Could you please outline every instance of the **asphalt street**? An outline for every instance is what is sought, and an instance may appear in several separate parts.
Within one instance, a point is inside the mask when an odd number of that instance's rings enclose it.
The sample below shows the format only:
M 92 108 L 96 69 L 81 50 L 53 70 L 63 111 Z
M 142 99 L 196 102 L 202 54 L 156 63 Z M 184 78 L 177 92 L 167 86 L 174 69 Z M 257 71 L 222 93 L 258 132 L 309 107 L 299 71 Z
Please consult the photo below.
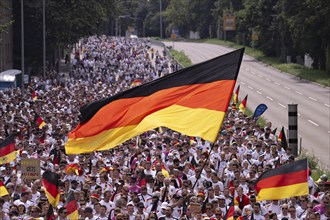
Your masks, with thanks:
M 298 104 L 298 148 L 301 146 L 311 154 L 318 158 L 322 166 L 328 170 L 330 167 L 330 89 L 317 85 L 317 84 L 302 80 L 264 64 L 245 54 L 244 56 L 238 79 L 235 88 L 240 85 L 239 99 L 243 99 L 247 93 L 248 97 L 247 105 L 249 109 L 253 110 L 261 103 L 267 104 L 268 108 L 263 117 L 268 121 L 272 121 L 274 129 L 277 126 L 277 136 L 282 126 L 288 129 L 288 104 Z M 229 48 L 215 45 L 196 43 L 174 42 L 174 50 L 182 51 L 190 58 L 193 64 L 199 63 L 204 61 L 229 52 L 233 50 Z M 173 46 L 173 42 L 163 42 L 168 46 Z

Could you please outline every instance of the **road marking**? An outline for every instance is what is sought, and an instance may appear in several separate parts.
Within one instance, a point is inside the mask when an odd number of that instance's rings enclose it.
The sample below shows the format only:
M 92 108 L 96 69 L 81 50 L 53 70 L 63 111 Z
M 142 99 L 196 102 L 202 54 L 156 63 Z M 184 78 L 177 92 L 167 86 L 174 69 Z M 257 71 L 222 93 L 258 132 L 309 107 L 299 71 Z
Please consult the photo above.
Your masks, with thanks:
M 314 101 L 316 101 L 318 100 L 312 97 L 307 97 L 310 99 Z
M 250 72 L 255 75 L 256 73 L 253 71 Z
M 309 120 L 307 121 L 316 126 L 320 126 L 319 125 L 311 120 Z
M 244 69 L 249 72 L 250 70 L 247 68 Z
M 257 92 L 258 94 L 262 94 L 262 92 L 258 91 Z
M 275 83 L 274 84 L 279 85 L 281 84 L 277 82 L 273 82 Z
M 298 93 L 296 94 L 303 95 L 301 92 L 297 91 L 294 92 Z
M 289 90 L 292 89 L 286 86 L 284 88 Z
M 240 83 L 243 85 L 245 85 L 245 83 L 243 82 Z
M 249 86 L 247 87 L 250 88 L 252 91 L 253 89 L 253 87 Z
M 268 95 L 267 97 L 266 95 L 267 99 L 268 99 L 272 101 L 274 100 L 270 97 Z
M 262 75 L 258 75 L 258 77 L 263 78 L 263 76 Z
M 277 104 L 284 108 L 286 108 L 286 106 L 280 103 Z
M 330 105 L 327 104 L 323 104 L 327 107 L 330 107 Z
M 272 81 L 268 78 L 265 79 L 270 82 Z
M 301 114 L 297 113 L 298 116 L 301 116 Z

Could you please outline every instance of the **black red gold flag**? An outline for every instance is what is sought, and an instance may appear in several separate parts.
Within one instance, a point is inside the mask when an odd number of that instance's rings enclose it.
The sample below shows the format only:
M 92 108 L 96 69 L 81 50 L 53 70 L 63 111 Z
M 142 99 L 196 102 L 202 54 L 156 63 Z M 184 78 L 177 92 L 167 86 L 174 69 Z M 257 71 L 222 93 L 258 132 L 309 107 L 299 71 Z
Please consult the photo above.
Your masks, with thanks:
M 255 190 L 258 194 L 257 196 L 257 200 L 279 200 L 292 197 L 308 195 L 308 172 L 307 159 L 303 159 L 297 161 L 286 164 L 274 169 L 267 171 L 260 175 L 255 184 Z
M 55 220 L 56 218 L 54 213 L 53 206 L 51 205 L 49 205 L 48 210 L 46 216 L 46 220 Z
M 4 184 L 0 181 L 0 197 L 4 196 L 9 194 Z
M 46 124 L 42 118 L 36 113 L 35 114 L 34 120 L 36 124 L 37 124 L 39 129 L 42 129 Z
M 9 163 L 16 159 L 16 155 L 15 142 L 14 136 L 10 135 L 5 140 L 0 143 L 0 165 L 3 164 Z
M 60 199 L 59 187 L 60 175 L 59 175 L 56 173 L 49 171 L 45 171 L 42 176 L 42 184 L 45 190 L 49 203 L 55 207 L 57 207 L 58 204 Z
M 234 94 L 233 101 L 236 105 L 237 107 L 238 102 L 238 98 L 240 87 L 240 86 L 239 84 Z
M 238 74 L 244 51 L 244 49 L 240 49 L 199 64 L 186 68 L 160 78 L 154 81 L 133 88 L 108 98 L 90 104 L 80 109 L 81 117 L 78 125 L 69 135 L 65 148 L 67 154 L 77 154 L 110 149 L 144 132 L 158 127 L 163 126 L 190 136 L 197 136 L 211 142 L 216 140 L 221 125 L 229 104 Z
M 245 98 L 244 98 L 239 106 L 239 110 L 241 110 L 244 114 L 246 109 L 247 103 L 248 95 L 246 95 Z
M 282 127 L 282 128 L 279 135 L 278 140 L 281 144 L 281 146 L 285 151 L 288 147 L 288 145 L 285 133 L 284 127 Z
M 78 208 L 78 206 L 74 196 L 74 194 L 75 193 L 71 192 L 68 197 L 67 200 L 65 207 L 67 210 L 67 218 L 71 220 L 74 220 L 79 219 Z

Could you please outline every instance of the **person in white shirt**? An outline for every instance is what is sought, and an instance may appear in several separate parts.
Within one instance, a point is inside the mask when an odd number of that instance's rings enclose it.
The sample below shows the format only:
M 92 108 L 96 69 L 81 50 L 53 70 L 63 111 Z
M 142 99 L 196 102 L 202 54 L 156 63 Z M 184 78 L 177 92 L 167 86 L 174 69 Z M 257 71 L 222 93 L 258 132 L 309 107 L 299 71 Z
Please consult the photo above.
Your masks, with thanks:
M 256 202 L 253 206 L 253 214 L 252 212 L 253 218 L 251 215 L 251 219 L 258 220 L 265 220 L 265 218 L 261 213 L 261 207 L 260 203 Z
M 288 209 L 288 207 L 289 209 L 288 204 L 287 205 L 286 203 L 282 205 L 281 208 L 281 212 L 278 216 L 278 219 L 281 219 L 285 217 L 289 219 L 290 215 L 289 217 Z

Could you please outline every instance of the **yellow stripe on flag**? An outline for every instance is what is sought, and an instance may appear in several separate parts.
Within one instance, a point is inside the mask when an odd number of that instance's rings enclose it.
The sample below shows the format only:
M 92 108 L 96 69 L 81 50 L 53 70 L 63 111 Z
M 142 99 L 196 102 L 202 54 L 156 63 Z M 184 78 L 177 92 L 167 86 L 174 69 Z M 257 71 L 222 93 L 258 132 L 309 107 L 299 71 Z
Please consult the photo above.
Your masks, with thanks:
M 140 134 L 144 131 L 153 129 L 160 126 L 168 127 L 173 130 L 177 130 L 189 136 L 201 136 L 207 141 L 214 142 L 220 128 L 225 112 L 201 108 L 193 108 L 177 105 L 173 105 L 151 114 L 144 118 L 139 124 L 135 125 L 126 126 L 108 130 L 94 136 L 83 138 L 69 139 L 66 146 L 66 153 L 71 154 L 76 154 L 85 153 L 97 150 L 105 150 L 115 147 L 121 143 Z M 215 121 L 219 127 L 215 130 L 214 128 Z M 202 116 L 204 120 L 199 120 Z M 111 142 L 107 143 L 111 139 Z M 79 145 L 79 148 L 75 147 Z
M 267 188 L 261 189 L 257 197 L 258 202 L 259 201 L 264 200 L 269 200 L 270 198 L 273 200 L 279 200 L 292 197 L 293 195 L 296 196 L 301 196 L 308 195 L 308 182 L 304 182 L 304 183 L 295 184 L 286 186 L 279 187 Z

